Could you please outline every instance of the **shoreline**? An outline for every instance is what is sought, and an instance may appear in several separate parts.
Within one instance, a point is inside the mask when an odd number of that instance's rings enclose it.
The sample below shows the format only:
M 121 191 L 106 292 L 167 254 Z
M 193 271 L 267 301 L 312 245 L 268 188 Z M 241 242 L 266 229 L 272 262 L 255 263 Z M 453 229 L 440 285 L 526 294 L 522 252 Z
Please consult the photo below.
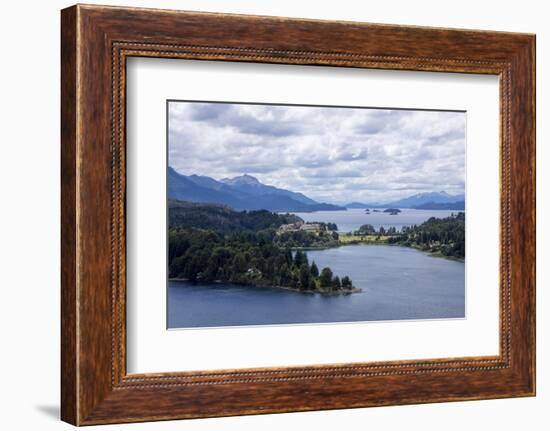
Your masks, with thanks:
M 434 252 L 429 251 L 431 250 L 423 250 L 422 248 L 415 246 L 409 246 L 401 244 L 386 244 L 394 246 L 392 245 L 408 248 L 414 249 L 418 251 L 426 254 L 431 257 L 438 258 L 442 258 L 448 260 L 460 262 L 465 263 L 465 258 L 453 256 L 449 256 L 443 255 L 440 251 Z
M 453 256 L 447 256 L 440 253 L 442 252 L 432 252 L 429 250 L 425 250 L 418 246 L 410 245 L 410 246 L 398 243 L 388 243 L 387 240 L 373 241 L 363 241 L 359 240 L 359 241 L 340 242 L 336 245 L 332 245 L 312 247 L 293 247 L 292 250 L 311 251 L 325 250 L 342 247 L 349 246 L 361 245 L 368 246 L 395 246 L 413 249 L 426 254 L 432 257 L 437 258 L 441 258 L 449 260 L 465 263 L 465 258 Z
M 363 292 L 363 289 L 355 287 L 348 291 L 347 290 L 331 291 L 309 290 L 302 290 L 286 286 L 259 285 L 249 284 L 245 284 L 233 282 L 227 282 L 220 280 L 213 280 L 211 281 L 205 281 L 208 283 L 220 284 L 227 283 L 245 287 L 265 288 L 269 288 L 286 290 L 298 293 L 307 294 L 319 294 L 327 296 L 350 295 L 354 293 L 359 293 Z M 193 283 L 200 283 L 200 280 L 193 282 L 188 279 L 184 278 L 179 278 L 168 278 L 167 281 L 179 281 Z

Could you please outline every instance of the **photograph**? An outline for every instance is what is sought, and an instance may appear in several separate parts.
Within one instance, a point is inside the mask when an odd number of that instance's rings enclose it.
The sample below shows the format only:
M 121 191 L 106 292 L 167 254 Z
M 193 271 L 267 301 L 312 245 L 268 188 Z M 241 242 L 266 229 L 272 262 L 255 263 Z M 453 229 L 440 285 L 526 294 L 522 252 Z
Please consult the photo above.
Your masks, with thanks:
M 466 317 L 465 254 L 466 201 L 465 191 L 466 135 L 466 111 L 201 101 L 167 100 L 167 274 L 167 329 L 437 319 L 462 319 Z

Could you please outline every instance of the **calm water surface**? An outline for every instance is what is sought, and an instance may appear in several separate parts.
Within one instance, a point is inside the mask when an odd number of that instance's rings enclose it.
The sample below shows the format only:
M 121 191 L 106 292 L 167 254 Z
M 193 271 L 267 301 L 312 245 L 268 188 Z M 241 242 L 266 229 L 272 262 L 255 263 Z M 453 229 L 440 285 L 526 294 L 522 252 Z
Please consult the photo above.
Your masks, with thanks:
M 331 222 L 336 223 L 340 232 L 349 232 L 357 230 L 362 224 L 372 224 L 377 231 L 382 225 L 385 228 L 395 226 L 399 231 L 404 226 L 410 226 L 420 224 L 432 217 L 441 218 L 447 217 L 459 211 L 453 210 L 427 210 L 401 209 L 401 213 L 397 215 L 392 215 L 383 212 L 383 209 L 379 209 L 380 212 L 375 212 L 371 209 L 370 214 L 366 214 L 364 209 L 349 209 L 345 211 L 321 211 L 306 213 L 294 213 L 307 222 L 312 222 L 316 221 L 323 222 Z
M 353 245 L 324 250 L 307 251 L 310 262 L 314 260 L 320 269 L 328 265 L 339 276 L 349 275 L 356 286 L 362 288 L 362 292 L 349 295 L 327 296 L 319 294 L 307 294 L 273 288 L 260 288 L 211 283 L 193 284 L 188 282 L 170 281 L 168 285 L 168 328 L 181 328 L 276 324 L 344 322 L 413 319 L 460 318 L 465 316 L 465 265 L 461 262 L 432 257 L 422 252 L 409 248 L 385 245 Z

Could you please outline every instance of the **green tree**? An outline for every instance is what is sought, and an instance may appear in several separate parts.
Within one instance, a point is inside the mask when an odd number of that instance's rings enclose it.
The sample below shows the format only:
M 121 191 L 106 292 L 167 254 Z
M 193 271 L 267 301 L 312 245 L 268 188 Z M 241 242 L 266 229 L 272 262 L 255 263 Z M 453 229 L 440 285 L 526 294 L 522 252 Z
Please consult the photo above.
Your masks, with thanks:
M 317 278 L 319 275 L 319 270 L 314 260 L 311 265 L 310 272 L 312 276 L 312 277 Z
M 182 277 L 183 275 L 184 269 L 189 259 L 187 255 L 182 255 L 184 256 L 179 256 L 172 260 L 169 267 L 169 275 L 171 278 Z
M 275 232 L 271 229 L 265 229 L 257 232 L 256 235 L 257 241 L 261 244 L 269 244 L 272 242 Z
M 339 277 L 338 276 L 334 276 L 331 283 L 332 287 L 333 290 L 337 290 L 341 288 L 341 282 Z
M 292 272 L 291 287 L 296 288 L 298 288 L 300 283 L 299 278 L 299 276 L 296 271 L 295 273 L 294 271 Z
M 231 257 L 231 250 L 226 247 L 217 247 L 215 248 L 214 248 L 212 253 L 211 258 L 213 261 L 213 263 L 219 266 L 223 266 Z
M 297 250 L 294 257 L 294 263 L 298 268 L 301 267 L 302 264 L 308 264 L 308 259 L 306 253 L 300 250 Z
M 199 273 L 203 270 L 202 264 L 202 260 L 200 255 L 194 255 L 185 267 L 184 272 L 185 277 L 192 281 L 196 281 Z
M 288 265 L 285 262 L 280 268 L 280 272 L 279 270 L 280 276 L 280 284 L 283 286 L 290 286 L 292 281 L 292 274 L 289 269 Z
M 342 288 L 350 290 L 353 287 L 351 279 L 347 276 L 344 276 L 341 281 L 341 284 Z
M 311 277 L 310 269 L 307 263 L 303 263 L 300 267 L 299 271 L 300 285 L 300 286 L 302 290 L 306 290 L 308 289 L 310 285 Z
M 273 279 L 277 272 L 276 265 L 276 257 L 272 256 L 270 256 L 267 260 L 266 262 L 265 275 L 267 279 Z
M 375 233 L 375 229 L 372 224 L 363 224 L 365 225 L 361 225 L 358 231 L 356 232 L 360 235 L 367 235 Z
M 204 275 L 206 279 L 216 279 L 217 277 L 218 270 L 220 267 L 216 264 L 214 259 L 211 257 L 208 261 L 206 268 L 204 272 Z
M 330 287 L 332 283 L 332 280 L 333 274 L 330 268 L 326 267 L 322 269 L 319 279 L 320 281 L 320 286 L 326 288 Z
M 234 256 L 232 264 L 232 272 L 235 274 L 242 274 L 246 272 L 247 268 L 247 263 L 243 253 L 238 253 Z

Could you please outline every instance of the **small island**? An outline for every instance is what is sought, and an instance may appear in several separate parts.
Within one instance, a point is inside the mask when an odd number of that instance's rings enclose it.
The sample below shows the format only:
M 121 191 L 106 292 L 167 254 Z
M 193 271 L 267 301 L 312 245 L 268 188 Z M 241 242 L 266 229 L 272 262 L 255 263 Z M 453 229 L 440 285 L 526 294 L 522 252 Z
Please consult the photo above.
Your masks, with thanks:
M 389 213 L 391 215 L 397 215 L 402 212 L 400 211 L 402 210 L 395 208 L 388 208 L 383 211 L 385 213 Z

